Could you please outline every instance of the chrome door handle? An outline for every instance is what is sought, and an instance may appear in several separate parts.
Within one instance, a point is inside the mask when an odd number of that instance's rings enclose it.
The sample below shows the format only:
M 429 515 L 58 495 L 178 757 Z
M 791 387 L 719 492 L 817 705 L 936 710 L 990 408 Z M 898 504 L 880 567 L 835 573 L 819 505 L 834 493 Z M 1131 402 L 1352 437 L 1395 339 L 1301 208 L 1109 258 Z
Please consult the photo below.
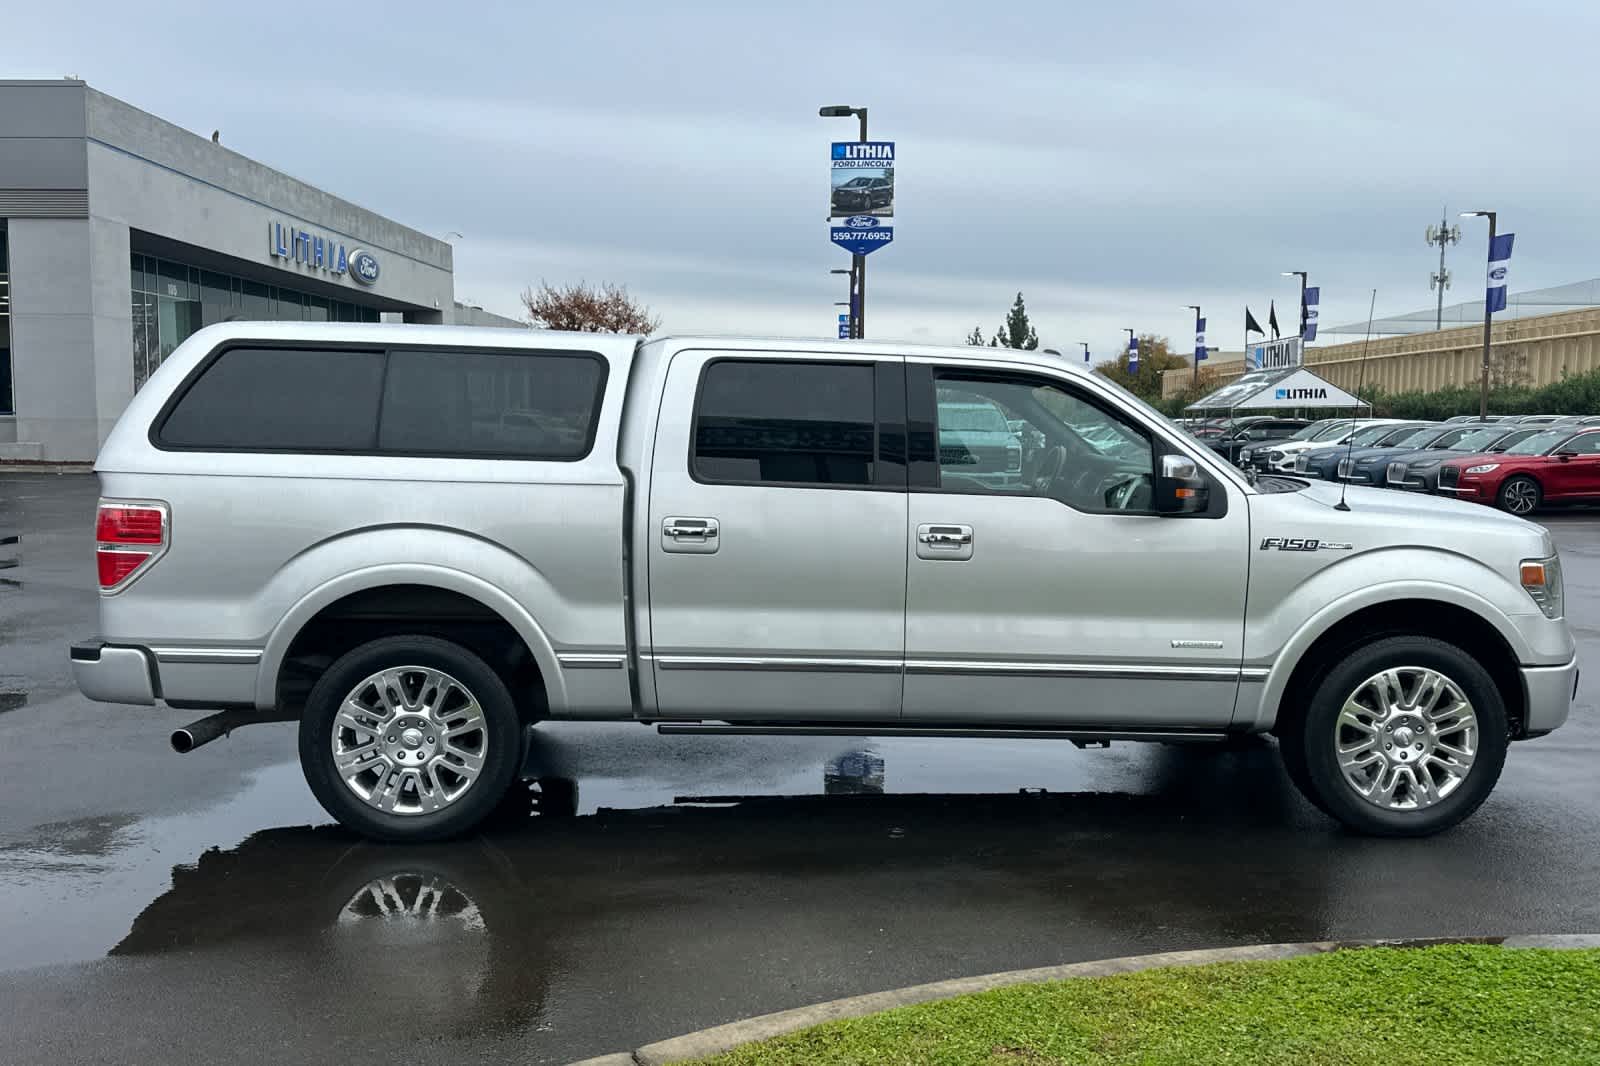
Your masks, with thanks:
M 719 522 L 715 519 L 666 518 L 663 523 L 663 534 L 674 539 L 689 537 L 708 539 L 716 538 L 719 534 Z
M 970 530 L 954 531 L 932 530 L 919 531 L 918 538 L 923 544 L 958 546 L 972 544 L 973 536 Z
M 919 559 L 949 561 L 965 561 L 973 558 L 974 548 L 974 531 L 972 526 L 963 524 L 947 524 L 931 523 L 917 525 L 915 553 Z

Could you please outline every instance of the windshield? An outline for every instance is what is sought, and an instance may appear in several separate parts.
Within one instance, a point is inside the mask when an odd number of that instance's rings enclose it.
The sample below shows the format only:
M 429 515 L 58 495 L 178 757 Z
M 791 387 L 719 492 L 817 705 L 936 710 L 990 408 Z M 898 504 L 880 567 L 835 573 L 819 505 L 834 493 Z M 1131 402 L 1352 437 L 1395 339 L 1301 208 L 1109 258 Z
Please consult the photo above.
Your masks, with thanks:
M 840 187 L 845 188 L 863 188 L 868 187 L 871 183 L 871 179 L 865 178 L 856 178 L 845 183 Z
M 1349 426 L 1348 422 L 1341 421 L 1330 423 L 1317 422 L 1301 428 L 1287 439 L 1291 441 L 1308 441 L 1322 439 L 1344 431 Z
M 1438 427 L 1428 427 L 1430 428 L 1415 431 L 1402 437 L 1394 442 L 1395 446 L 1410 446 L 1419 448 L 1431 443 L 1441 435 Z
M 940 406 L 940 429 L 1008 433 L 1010 429 L 1001 411 L 994 407 L 984 404 L 949 404 Z
M 1512 455 L 1540 455 L 1545 454 L 1571 436 L 1570 430 L 1544 430 L 1530 436 L 1506 449 L 1505 454 Z
M 1467 451 L 1478 451 L 1493 444 L 1506 434 L 1503 430 L 1495 429 L 1482 429 L 1464 435 L 1451 446 L 1456 450 Z
M 1356 431 L 1351 438 L 1351 443 L 1357 447 L 1373 445 L 1394 432 L 1394 428 L 1391 424 L 1367 427 Z

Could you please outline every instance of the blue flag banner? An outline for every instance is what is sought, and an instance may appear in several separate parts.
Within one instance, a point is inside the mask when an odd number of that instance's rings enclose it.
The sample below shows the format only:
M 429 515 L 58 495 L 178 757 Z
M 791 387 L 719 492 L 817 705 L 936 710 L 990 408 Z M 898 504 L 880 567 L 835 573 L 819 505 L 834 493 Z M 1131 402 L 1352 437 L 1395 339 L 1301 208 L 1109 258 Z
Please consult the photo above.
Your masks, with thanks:
M 1197 317 L 1196 324 L 1195 349 L 1195 362 L 1203 361 L 1207 358 L 1205 341 L 1206 319 Z
M 1320 297 L 1320 287 L 1310 287 L 1305 290 L 1304 300 L 1303 317 L 1305 325 L 1302 339 L 1306 342 L 1315 340 L 1317 332 Z
M 1139 350 L 1137 336 L 1130 338 L 1128 349 L 1128 372 L 1131 374 L 1137 374 L 1139 369 Z
M 1509 263 L 1512 253 L 1514 233 L 1498 234 L 1491 243 L 1488 258 L 1486 298 L 1486 306 L 1488 313 L 1504 310 L 1506 306 L 1507 278 Z
M 1087 365 L 1090 361 L 1090 353 L 1089 349 L 1085 346 L 1084 355 L 1084 360 Z

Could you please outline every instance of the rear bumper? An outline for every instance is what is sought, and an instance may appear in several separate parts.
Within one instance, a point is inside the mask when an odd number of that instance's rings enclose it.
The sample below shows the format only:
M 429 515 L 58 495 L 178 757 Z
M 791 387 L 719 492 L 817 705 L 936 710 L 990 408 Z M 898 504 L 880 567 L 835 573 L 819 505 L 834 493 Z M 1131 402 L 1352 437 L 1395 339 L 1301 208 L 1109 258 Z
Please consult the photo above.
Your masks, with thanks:
M 72 645 L 70 656 L 78 689 L 92 701 L 152 706 L 158 699 L 176 707 L 221 707 L 254 705 L 261 650 L 251 647 L 184 645 L 148 647 L 112 644 L 93 639 Z
M 1579 677 L 1579 666 L 1575 658 L 1568 663 L 1558 666 L 1520 667 L 1526 702 L 1525 732 L 1530 736 L 1542 735 L 1562 725 L 1569 715 Z
M 149 653 L 143 648 L 109 645 L 99 641 L 87 641 L 72 645 L 69 653 L 77 686 L 86 697 L 94 701 L 149 706 L 156 702 L 155 672 Z

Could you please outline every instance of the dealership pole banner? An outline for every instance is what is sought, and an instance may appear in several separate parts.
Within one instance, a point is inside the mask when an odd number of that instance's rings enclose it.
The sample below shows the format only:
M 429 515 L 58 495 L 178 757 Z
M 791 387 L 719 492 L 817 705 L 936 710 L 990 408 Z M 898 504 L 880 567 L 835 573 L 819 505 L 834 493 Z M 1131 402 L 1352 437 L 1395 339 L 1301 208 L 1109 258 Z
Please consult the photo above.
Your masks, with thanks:
M 850 324 L 850 314 L 840 314 L 837 316 L 838 322 L 838 339 L 851 339 Z
M 1506 306 L 1507 278 L 1509 263 L 1512 253 L 1514 233 L 1499 234 L 1491 241 L 1488 257 L 1486 300 L 1487 311 L 1491 313 L 1504 310 Z
M 831 145 L 830 220 L 830 241 L 855 255 L 865 255 L 893 241 L 895 142 L 836 142 Z
M 1203 361 L 1207 358 L 1205 337 L 1206 319 L 1198 316 L 1196 322 L 1195 345 L 1195 362 Z
M 1320 286 L 1305 289 L 1302 311 L 1303 333 L 1302 339 L 1306 342 L 1315 341 L 1317 331 L 1320 297 Z
M 1137 336 L 1130 337 L 1128 348 L 1128 372 L 1130 375 L 1137 374 L 1139 369 L 1139 349 Z

